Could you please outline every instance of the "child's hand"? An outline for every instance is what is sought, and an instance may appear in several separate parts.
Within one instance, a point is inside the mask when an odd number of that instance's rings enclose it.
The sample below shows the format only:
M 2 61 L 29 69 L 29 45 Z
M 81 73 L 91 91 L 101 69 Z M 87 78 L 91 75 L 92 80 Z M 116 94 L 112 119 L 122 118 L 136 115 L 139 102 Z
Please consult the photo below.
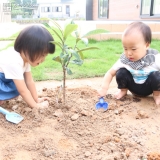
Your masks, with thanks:
M 105 96 L 107 91 L 105 90 L 107 89 L 102 88 L 98 90 L 97 89 L 99 99 L 100 97 L 104 97 Z
M 46 100 L 49 101 L 51 99 L 48 97 L 40 97 L 42 98 L 38 98 L 38 103 L 40 103 L 46 101 Z
M 43 109 L 43 108 L 47 108 L 49 106 L 49 102 L 48 101 L 44 101 L 42 102 L 41 102 L 37 104 L 38 106 L 38 108 Z

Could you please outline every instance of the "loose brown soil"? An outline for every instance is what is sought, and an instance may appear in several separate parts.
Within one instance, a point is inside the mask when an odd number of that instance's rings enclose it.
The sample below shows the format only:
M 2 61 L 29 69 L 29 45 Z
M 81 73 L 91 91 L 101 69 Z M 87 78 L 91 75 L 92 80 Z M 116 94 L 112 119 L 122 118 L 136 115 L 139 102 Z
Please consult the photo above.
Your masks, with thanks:
M 96 89 L 99 88 L 102 78 L 96 78 L 92 79 L 74 80 L 67 81 L 67 90 L 66 94 L 67 104 L 64 108 L 62 104 L 57 102 L 57 86 L 61 83 L 56 81 L 40 82 L 36 83 L 40 96 L 47 96 L 51 98 L 49 107 L 42 110 L 32 110 L 24 103 L 20 97 L 15 100 L 8 101 L 2 106 L 10 111 L 14 111 L 21 114 L 25 119 L 17 125 L 11 123 L 5 120 L 4 115 L 0 114 L 0 160 L 79 160 L 143 160 L 148 158 L 148 160 L 160 160 L 160 108 L 156 108 L 152 97 L 143 98 L 137 97 L 133 97 L 130 93 L 121 100 L 115 100 L 112 95 L 117 90 L 115 81 L 112 82 L 105 100 L 109 103 L 109 109 L 106 111 L 95 109 L 95 104 L 98 100 L 96 96 Z

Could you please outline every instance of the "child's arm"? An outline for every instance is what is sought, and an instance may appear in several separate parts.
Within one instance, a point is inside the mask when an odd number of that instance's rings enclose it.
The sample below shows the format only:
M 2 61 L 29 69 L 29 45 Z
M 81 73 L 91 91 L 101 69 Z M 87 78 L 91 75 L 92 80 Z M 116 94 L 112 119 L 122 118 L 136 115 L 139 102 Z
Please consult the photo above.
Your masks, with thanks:
M 35 102 L 40 103 L 46 100 L 49 100 L 49 98 L 47 97 L 38 98 L 38 97 L 35 85 L 34 80 L 33 80 L 31 72 L 25 72 L 24 75 L 24 77 L 26 85 L 32 96 L 35 101 Z
M 13 80 L 19 93 L 27 104 L 32 108 L 43 108 L 48 106 L 48 102 L 46 101 L 43 103 L 36 103 L 36 102 L 33 98 L 30 91 L 28 89 L 24 80 L 20 80 L 14 79 Z
M 98 90 L 98 94 L 100 98 L 101 97 L 105 96 L 111 82 L 116 73 L 116 72 L 112 67 L 105 75 L 103 79 L 103 80 L 102 84 L 101 89 Z
M 31 72 L 25 72 L 24 75 L 24 77 L 26 85 L 32 96 L 36 103 L 37 101 L 38 103 L 38 97 L 35 85 L 34 80 L 33 80 Z
M 32 108 L 37 107 L 38 107 L 38 103 L 36 103 L 27 87 L 24 80 L 17 80 L 15 79 L 13 80 L 19 93 L 27 104 Z

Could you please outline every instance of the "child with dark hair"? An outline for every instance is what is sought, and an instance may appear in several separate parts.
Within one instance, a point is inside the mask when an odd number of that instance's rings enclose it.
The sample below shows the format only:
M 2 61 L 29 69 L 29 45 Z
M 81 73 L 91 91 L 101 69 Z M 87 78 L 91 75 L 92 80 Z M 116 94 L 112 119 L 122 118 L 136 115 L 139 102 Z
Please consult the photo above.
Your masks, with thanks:
M 126 95 L 128 90 L 133 94 L 141 96 L 147 96 L 153 93 L 153 97 L 155 101 L 155 102 L 158 106 L 160 103 L 160 71 L 159 73 L 160 67 L 160 54 L 158 54 L 158 51 L 150 48 L 151 40 L 152 36 L 150 27 L 147 25 L 141 22 L 133 22 L 126 28 L 122 36 L 122 42 L 124 50 L 124 52 L 119 59 L 105 75 L 103 81 L 101 89 L 97 91 L 100 97 L 106 96 L 105 95 L 109 87 L 110 82 L 111 82 L 113 77 L 116 75 L 116 80 L 118 85 L 119 91 L 115 94 L 115 98 L 119 99 Z
M 18 36 L 15 41 L 14 48 L 12 47 L 9 48 L 0 52 L 0 106 L 5 100 L 9 100 L 18 96 L 19 95 L 21 95 L 24 100 L 31 108 L 38 107 L 48 107 L 48 99 L 47 97 L 39 98 L 38 97 L 34 81 L 33 80 L 31 72 L 31 68 L 30 66 L 34 67 L 38 65 L 44 61 L 49 52 L 51 54 L 55 52 L 55 45 L 49 42 L 54 40 L 52 36 L 43 26 L 37 25 L 32 25 L 22 30 Z

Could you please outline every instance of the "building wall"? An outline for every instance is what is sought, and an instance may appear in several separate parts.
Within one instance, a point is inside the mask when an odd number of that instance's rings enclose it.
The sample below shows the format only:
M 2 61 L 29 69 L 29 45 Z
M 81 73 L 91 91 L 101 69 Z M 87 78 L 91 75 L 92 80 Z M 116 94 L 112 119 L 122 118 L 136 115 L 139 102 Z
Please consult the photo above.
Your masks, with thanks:
M 93 0 L 93 20 L 98 20 L 98 0 Z
M 125 20 L 160 20 L 160 18 L 145 18 L 145 19 L 140 17 L 141 1 L 142 0 L 109 0 L 109 7 L 108 14 L 108 18 L 98 18 L 98 0 L 93 0 L 93 20 Z
M 52 0 L 37 0 L 38 5 L 40 3 L 49 3 L 53 2 Z M 54 0 L 54 2 L 54 3 L 61 3 L 61 0 Z
M 121 39 L 123 33 L 126 28 L 132 21 L 87 21 L 89 22 L 84 21 L 81 22 L 81 26 L 83 33 L 83 34 L 95 29 L 104 29 L 108 31 L 108 33 L 97 34 L 95 35 L 89 36 L 89 38 L 98 40 L 99 41 L 111 39 Z M 152 34 L 152 39 L 156 39 L 160 40 L 160 21 L 144 21 L 142 22 L 146 24 L 151 28 Z M 87 28 L 87 32 L 86 30 Z
M 39 4 L 38 11 L 38 16 L 41 17 L 59 18 L 74 17 L 78 17 L 85 18 L 86 16 L 86 6 L 85 8 L 86 4 L 84 0 L 83 1 L 83 3 L 79 1 L 75 3 L 74 2 L 74 1 L 70 3 L 60 3 L 62 2 L 57 0 L 53 2 L 52 0 L 46 0 L 48 1 L 42 0 L 38 0 L 37 3 Z M 62 12 L 53 12 L 51 8 L 54 6 L 58 7 L 62 7 Z M 41 7 L 50 7 L 50 12 L 43 12 L 41 11 Z M 69 6 L 70 8 L 70 15 L 66 14 L 66 6 Z M 77 13 L 79 14 L 76 14 Z
M 3 3 L 8 3 L 8 1 L 7 0 L 4 0 L 0 1 L 0 23 L 12 22 L 11 21 L 11 12 L 10 11 L 8 12 L 4 12 L 3 9 Z

